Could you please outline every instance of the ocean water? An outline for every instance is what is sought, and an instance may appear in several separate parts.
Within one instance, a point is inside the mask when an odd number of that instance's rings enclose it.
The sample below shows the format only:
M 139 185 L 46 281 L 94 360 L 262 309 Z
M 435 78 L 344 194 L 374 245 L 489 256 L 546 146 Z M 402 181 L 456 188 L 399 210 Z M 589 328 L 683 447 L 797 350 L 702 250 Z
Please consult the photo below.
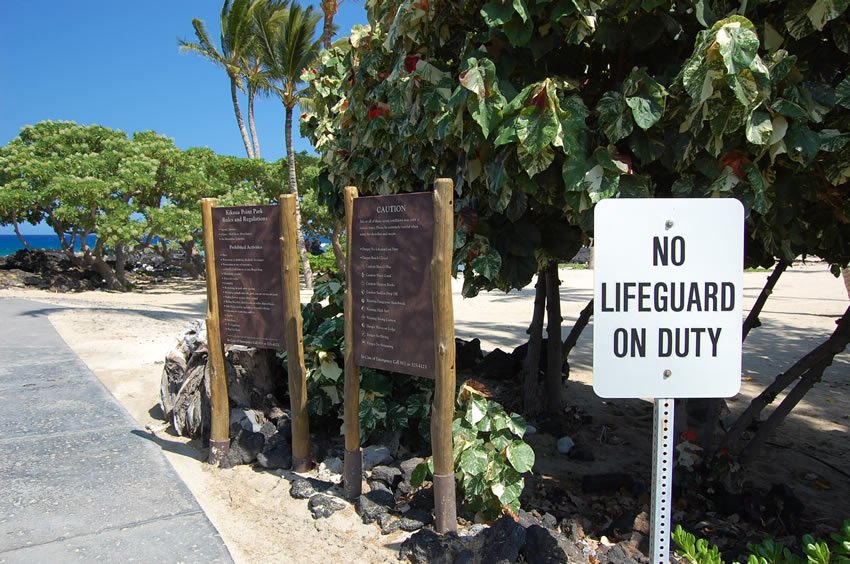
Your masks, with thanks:
M 53 249 L 58 250 L 62 248 L 59 237 L 55 235 L 25 235 L 24 237 L 31 247 L 38 249 Z M 0 256 L 5 256 L 13 254 L 24 247 L 20 242 L 16 235 L 13 234 L 9 235 L 0 235 Z M 91 235 L 87 239 L 89 246 L 94 245 L 97 236 Z M 78 241 L 76 246 L 76 250 L 80 250 L 80 242 Z

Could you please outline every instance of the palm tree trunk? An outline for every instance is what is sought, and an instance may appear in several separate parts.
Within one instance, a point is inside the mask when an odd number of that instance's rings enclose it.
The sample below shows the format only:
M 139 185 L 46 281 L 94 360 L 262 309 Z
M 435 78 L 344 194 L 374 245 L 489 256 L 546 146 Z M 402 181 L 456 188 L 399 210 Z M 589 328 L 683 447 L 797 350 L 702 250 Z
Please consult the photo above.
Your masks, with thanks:
M 298 193 L 295 155 L 292 140 L 293 107 L 284 105 L 286 110 L 285 125 L 285 136 L 288 166 L 290 192 L 296 196 L 296 246 L 302 261 L 302 269 L 305 281 L 305 286 L 307 290 L 312 290 L 313 286 L 313 277 L 307 253 L 302 226 L 300 208 L 300 204 L 298 200 Z
M 333 30 L 333 21 L 339 6 L 339 2 L 336 0 L 323 0 L 320 5 L 324 15 L 322 38 L 322 45 L 324 49 L 330 49 Z
M 849 299 L 850 297 L 850 267 L 842 269 L 842 274 L 845 286 L 847 293 Z
M 253 146 L 254 157 L 259 159 L 261 156 L 260 147 L 255 125 L 254 105 L 256 89 L 249 84 L 248 89 L 248 118 L 250 130 L 250 134 Z
M 233 76 L 230 77 L 231 91 L 231 97 L 237 122 L 247 154 L 249 158 L 254 158 L 253 150 L 251 144 L 245 124 L 240 108 L 237 92 L 237 78 Z

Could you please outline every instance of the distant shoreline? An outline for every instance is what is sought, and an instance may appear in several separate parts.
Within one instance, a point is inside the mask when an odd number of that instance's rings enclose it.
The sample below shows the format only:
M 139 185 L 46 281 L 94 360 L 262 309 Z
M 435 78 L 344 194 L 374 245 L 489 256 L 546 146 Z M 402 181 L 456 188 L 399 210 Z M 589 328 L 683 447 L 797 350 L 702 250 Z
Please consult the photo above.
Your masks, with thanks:
M 58 236 L 54 234 L 30 235 L 25 234 L 24 237 L 28 244 L 35 249 L 48 250 L 62 250 L 61 242 Z M 0 235 L 0 257 L 9 256 L 20 250 L 25 248 L 16 235 L 11 234 Z M 89 245 L 93 245 L 96 240 L 96 236 L 92 235 L 88 239 Z M 80 250 L 80 243 L 78 242 L 75 250 Z

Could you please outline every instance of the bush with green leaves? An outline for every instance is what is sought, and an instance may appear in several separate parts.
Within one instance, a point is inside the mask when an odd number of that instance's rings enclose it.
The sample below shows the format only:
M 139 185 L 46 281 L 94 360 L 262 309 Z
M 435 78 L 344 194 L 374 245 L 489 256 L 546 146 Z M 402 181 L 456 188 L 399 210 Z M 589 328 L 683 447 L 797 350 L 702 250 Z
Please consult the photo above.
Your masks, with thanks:
M 455 262 L 464 265 L 465 293 L 472 295 L 479 289 L 522 287 L 552 259 L 570 259 L 582 239 L 593 234 L 592 207 L 602 199 L 629 197 L 736 197 L 744 203 L 749 221 L 747 255 L 755 264 L 807 252 L 844 265 L 850 258 L 850 199 L 847 194 L 850 166 L 850 78 L 845 62 L 850 49 L 847 2 L 830 0 L 706 0 L 679 2 L 668 0 L 478 0 L 462 2 L 366 0 L 369 26 L 352 28 L 350 39 L 321 54 L 321 64 L 305 73 L 314 103 L 302 118 L 302 132 L 313 141 L 335 190 L 352 183 L 369 195 L 428 189 L 439 176 L 454 178 L 458 211 Z
M 516 512 L 520 507 L 520 498 L 524 485 L 523 475 L 532 469 L 535 459 L 534 450 L 522 440 L 527 424 L 522 417 L 514 413 L 507 413 L 501 405 L 485 398 L 468 386 L 463 386 L 458 394 L 457 407 L 452 427 L 453 449 L 456 481 L 465 501 L 471 509 L 486 519 L 493 519 L 506 510 Z M 415 469 L 412 480 L 414 486 L 420 486 L 428 476 L 433 474 L 433 459 L 429 458 Z
M 766 539 L 758 544 L 749 543 L 747 546 L 748 552 L 747 564 L 850 564 L 850 520 L 845 520 L 840 530 L 829 535 L 834 542 L 831 548 L 827 542 L 816 539 L 811 535 L 803 535 L 801 541 L 802 555 L 798 555 L 786 546 L 771 539 Z M 684 530 L 681 525 L 677 525 L 671 537 L 678 548 L 675 553 L 693 564 L 725 564 L 719 549 L 704 539 L 698 539 L 692 534 Z
M 308 254 L 308 258 L 310 263 L 312 272 L 316 275 L 323 273 L 332 273 L 337 271 L 337 264 L 334 256 L 332 252 L 325 252 L 319 255 Z
M 310 302 L 302 306 L 304 352 L 308 389 L 308 410 L 313 423 L 342 427 L 344 388 L 344 283 L 333 272 L 316 277 L 313 295 Z M 387 432 L 397 431 L 405 434 L 405 443 L 414 448 L 424 446 L 430 440 L 429 413 L 434 388 L 432 380 L 360 367 L 360 408 L 361 442 L 378 439 Z

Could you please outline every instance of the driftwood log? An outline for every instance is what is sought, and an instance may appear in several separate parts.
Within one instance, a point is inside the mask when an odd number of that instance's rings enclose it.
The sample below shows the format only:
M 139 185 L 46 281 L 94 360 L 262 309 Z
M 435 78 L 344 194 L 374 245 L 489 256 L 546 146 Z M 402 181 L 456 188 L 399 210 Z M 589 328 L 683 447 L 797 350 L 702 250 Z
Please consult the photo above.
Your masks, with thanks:
M 173 424 L 176 434 L 192 438 L 205 438 L 209 436 L 210 426 L 210 374 L 206 336 L 206 331 L 202 322 L 194 321 L 178 336 L 177 344 L 166 356 L 161 382 L 160 403 L 165 419 Z M 285 375 L 272 350 L 256 349 L 236 345 L 225 347 L 225 357 L 228 391 L 232 407 L 239 407 L 266 412 L 280 404 L 285 388 Z

